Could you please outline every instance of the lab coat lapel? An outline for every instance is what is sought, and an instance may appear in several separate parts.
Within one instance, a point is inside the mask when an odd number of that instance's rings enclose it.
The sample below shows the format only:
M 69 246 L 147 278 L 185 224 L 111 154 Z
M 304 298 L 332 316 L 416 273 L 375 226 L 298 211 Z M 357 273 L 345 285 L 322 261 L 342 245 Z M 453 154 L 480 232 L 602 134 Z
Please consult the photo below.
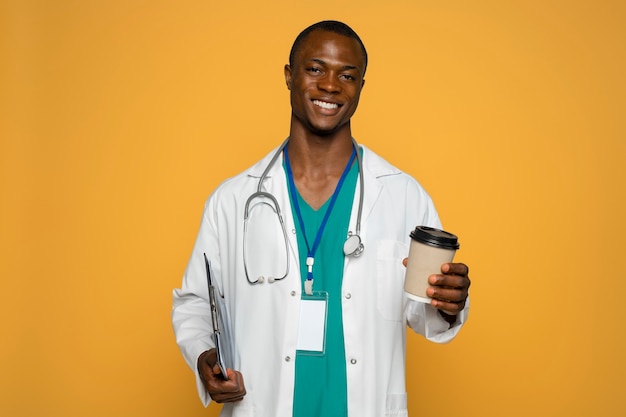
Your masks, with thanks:
M 382 186 L 375 173 L 372 169 L 371 158 L 374 156 L 367 147 L 360 145 L 363 149 L 363 168 L 362 173 L 364 181 L 364 190 L 363 207 L 361 217 L 361 237 L 363 241 L 367 230 L 368 218 L 381 193 Z M 350 231 L 355 232 L 356 228 L 359 206 L 359 201 L 361 190 L 359 180 L 357 182 L 354 200 L 352 208 L 350 224 Z

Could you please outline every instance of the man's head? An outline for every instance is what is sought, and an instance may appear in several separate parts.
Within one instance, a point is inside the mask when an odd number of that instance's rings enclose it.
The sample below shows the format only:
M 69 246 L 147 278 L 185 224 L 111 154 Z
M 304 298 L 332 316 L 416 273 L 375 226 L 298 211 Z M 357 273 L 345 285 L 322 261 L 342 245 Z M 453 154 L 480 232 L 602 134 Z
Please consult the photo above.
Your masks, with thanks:
M 292 113 L 291 135 L 308 132 L 319 136 L 342 135 L 350 138 L 350 119 L 356 110 L 364 83 L 364 75 L 367 63 L 367 55 L 361 41 L 354 31 L 341 22 L 326 21 L 311 26 L 303 31 L 295 41 L 290 56 L 290 64 L 285 66 L 285 80 L 290 93 Z
M 356 32 L 349 26 L 342 22 L 331 20 L 324 21 L 321 21 L 310 26 L 303 30 L 296 38 L 292 46 L 289 57 L 289 64 L 292 68 L 294 64 L 294 59 L 297 52 L 303 41 L 313 32 L 317 30 L 325 31 L 334 33 L 354 39 L 359 43 L 362 51 L 365 64 L 365 70 L 367 67 L 368 57 L 366 49 L 362 41 Z M 365 71 L 364 69 L 363 76 Z

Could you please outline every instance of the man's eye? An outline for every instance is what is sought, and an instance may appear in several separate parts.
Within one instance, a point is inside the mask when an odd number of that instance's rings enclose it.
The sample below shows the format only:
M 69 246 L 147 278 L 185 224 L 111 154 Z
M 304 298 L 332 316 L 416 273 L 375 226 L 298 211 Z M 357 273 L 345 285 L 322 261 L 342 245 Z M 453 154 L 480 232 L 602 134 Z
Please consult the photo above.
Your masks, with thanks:
M 322 71 L 318 68 L 314 67 L 309 67 L 311 68 L 307 68 L 307 71 L 313 73 L 319 73 Z
M 355 77 L 352 77 L 354 76 L 348 74 L 344 74 L 342 77 L 347 80 L 352 81 L 356 80 L 355 79 Z

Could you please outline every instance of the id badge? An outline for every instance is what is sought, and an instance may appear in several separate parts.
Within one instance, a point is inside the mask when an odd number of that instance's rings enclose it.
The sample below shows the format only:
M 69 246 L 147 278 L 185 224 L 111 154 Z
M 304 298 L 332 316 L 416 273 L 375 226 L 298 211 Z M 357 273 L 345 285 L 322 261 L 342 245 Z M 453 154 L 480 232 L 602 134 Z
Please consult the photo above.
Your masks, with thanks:
M 297 342 L 297 353 L 301 355 L 320 356 L 325 355 L 325 341 L 327 318 L 328 292 L 322 292 L 314 291 L 312 295 L 303 294 L 301 302 L 298 337 Z

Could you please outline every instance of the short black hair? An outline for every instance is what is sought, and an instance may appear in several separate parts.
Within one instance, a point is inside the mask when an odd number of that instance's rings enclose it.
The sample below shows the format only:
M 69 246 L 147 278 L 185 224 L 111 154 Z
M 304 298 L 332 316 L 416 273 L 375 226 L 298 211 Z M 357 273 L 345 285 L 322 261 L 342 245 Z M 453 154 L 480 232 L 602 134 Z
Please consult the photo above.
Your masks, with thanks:
M 296 38 L 292 46 L 289 57 L 289 65 L 293 67 L 294 58 L 297 51 L 304 40 L 314 31 L 318 30 L 335 33 L 341 35 L 357 40 L 362 50 L 365 64 L 364 73 L 367 67 L 368 58 L 366 49 L 362 41 L 356 32 L 346 24 L 342 22 L 333 20 L 324 20 L 326 21 L 321 21 L 310 26 L 303 30 Z

